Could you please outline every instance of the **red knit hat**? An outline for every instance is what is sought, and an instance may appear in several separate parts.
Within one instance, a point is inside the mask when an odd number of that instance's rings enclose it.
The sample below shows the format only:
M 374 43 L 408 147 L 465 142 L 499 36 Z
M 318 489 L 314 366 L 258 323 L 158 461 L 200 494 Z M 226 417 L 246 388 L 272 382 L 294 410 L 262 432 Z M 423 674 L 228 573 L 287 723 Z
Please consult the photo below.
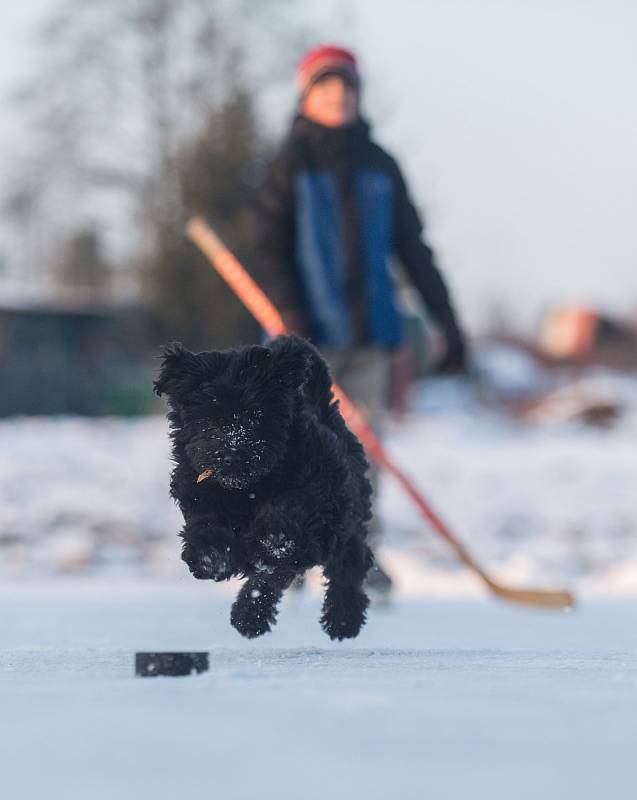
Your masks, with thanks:
M 297 66 L 296 77 L 299 88 L 303 95 L 322 76 L 329 73 L 335 73 L 341 75 L 357 87 L 361 84 L 355 56 L 348 50 L 334 46 L 319 45 L 305 54 Z

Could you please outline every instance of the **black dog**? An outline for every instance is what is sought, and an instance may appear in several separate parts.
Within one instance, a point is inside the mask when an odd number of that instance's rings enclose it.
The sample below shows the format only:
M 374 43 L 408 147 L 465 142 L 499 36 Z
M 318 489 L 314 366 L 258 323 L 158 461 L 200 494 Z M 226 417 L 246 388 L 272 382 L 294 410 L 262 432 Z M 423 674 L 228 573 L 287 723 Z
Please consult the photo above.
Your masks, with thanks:
M 193 353 L 178 344 L 167 347 L 155 391 L 168 397 L 174 465 L 170 491 L 184 515 L 182 557 L 196 578 L 220 581 L 235 576 L 248 577 L 232 607 L 231 624 L 244 636 L 252 638 L 269 631 L 276 620 L 277 605 L 287 587 L 309 567 L 322 565 L 327 585 L 320 625 L 333 640 L 356 637 L 365 621 L 368 599 L 361 585 L 374 559 L 366 542 L 366 522 L 371 518 L 371 486 L 366 477 L 367 462 L 361 444 L 345 425 L 332 394 L 329 370 L 319 353 L 305 340 L 293 336 L 276 338 L 268 347 L 253 346 L 234 351 Z

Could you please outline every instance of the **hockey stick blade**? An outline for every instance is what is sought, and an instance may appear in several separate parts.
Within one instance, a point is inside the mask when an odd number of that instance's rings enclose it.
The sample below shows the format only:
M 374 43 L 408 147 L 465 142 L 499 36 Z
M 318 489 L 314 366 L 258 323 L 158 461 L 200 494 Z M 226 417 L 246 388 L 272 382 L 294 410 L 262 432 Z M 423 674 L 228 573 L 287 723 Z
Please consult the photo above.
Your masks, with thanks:
M 575 606 L 575 597 L 568 591 L 533 589 L 517 589 L 500 585 L 489 578 L 484 580 L 495 595 L 503 599 L 523 605 L 539 607 L 549 610 L 569 610 Z

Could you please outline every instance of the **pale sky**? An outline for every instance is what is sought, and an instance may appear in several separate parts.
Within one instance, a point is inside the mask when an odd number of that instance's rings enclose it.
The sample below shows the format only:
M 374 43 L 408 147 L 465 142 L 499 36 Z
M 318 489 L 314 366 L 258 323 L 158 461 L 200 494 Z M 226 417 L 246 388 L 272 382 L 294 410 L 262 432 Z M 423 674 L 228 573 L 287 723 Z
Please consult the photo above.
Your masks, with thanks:
M 320 5 L 308 2 L 304 21 L 316 20 L 316 39 L 353 46 L 360 55 L 366 80 L 365 105 L 377 138 L 400 160 L 416 201 L 425 213 L 428 236 L 453 289 L 457 305 L 471 326 L 483 322 L 487 305 L 502 299 L 526 326 L 534 323 L 542 309 L 559 302 L 589 302 L 617 312 L 637 311 L 637 105 L 634 100 L 637 69 L 637 3 L 626 0 L 327 0 Z M 30 25 L 38 21 L 55 0 L 24 0 L 0 12 L 0 89 L 5 91 L 28 64 L 29 51 L 23 44 Z M 287 122 L 287 101 L 273 114 L 278 131 Z

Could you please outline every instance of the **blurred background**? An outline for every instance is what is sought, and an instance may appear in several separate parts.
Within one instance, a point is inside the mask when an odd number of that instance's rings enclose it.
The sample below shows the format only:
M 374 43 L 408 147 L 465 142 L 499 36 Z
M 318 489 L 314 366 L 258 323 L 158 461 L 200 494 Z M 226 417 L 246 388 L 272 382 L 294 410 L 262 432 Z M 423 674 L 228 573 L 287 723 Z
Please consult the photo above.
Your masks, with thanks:
M 364 79 L 363 107 L 378 140 L 399 158 L 472 342 L 473 364 L 469 378 L 441 379 L 429 375 L 439 342 L 415 297 L 405 288 L 402 309 L 410 334 L 414 379 L 407 414 L 388 422 L 388 446 L 476 554 L 510 579 L 567 580 L 582 592 L 637 594 L 637 524 L 635 434 L 637 430 L 637 147 L 637 109 L 631 99 L 636 67 L 637 8 L 620 0 L 393 2 L 274 0 L 26 0 L 1 12 L 0 48 L 0 574 L 7 578 L 112 575 L 188 577 L 177 553 L 180 516 L 168 498 L 169 454 L 163 405 L 151 394 L 159 345 L 172 339 L 200 349 L 257 341 L 260 331 L 206 262 L 183 237 L 184 222 L 195 212 L 206 215 L 249 268 L 251 258 L 248 208 L 295 109 L 294 65 L 309 45 L 331 41 L 352 48 L 360 58 Z M 389 480 L 381 488 L 381 510 L 387 530 L 384 558 L 403 593 L 469 594 L 479 589 L 429 534 Z

